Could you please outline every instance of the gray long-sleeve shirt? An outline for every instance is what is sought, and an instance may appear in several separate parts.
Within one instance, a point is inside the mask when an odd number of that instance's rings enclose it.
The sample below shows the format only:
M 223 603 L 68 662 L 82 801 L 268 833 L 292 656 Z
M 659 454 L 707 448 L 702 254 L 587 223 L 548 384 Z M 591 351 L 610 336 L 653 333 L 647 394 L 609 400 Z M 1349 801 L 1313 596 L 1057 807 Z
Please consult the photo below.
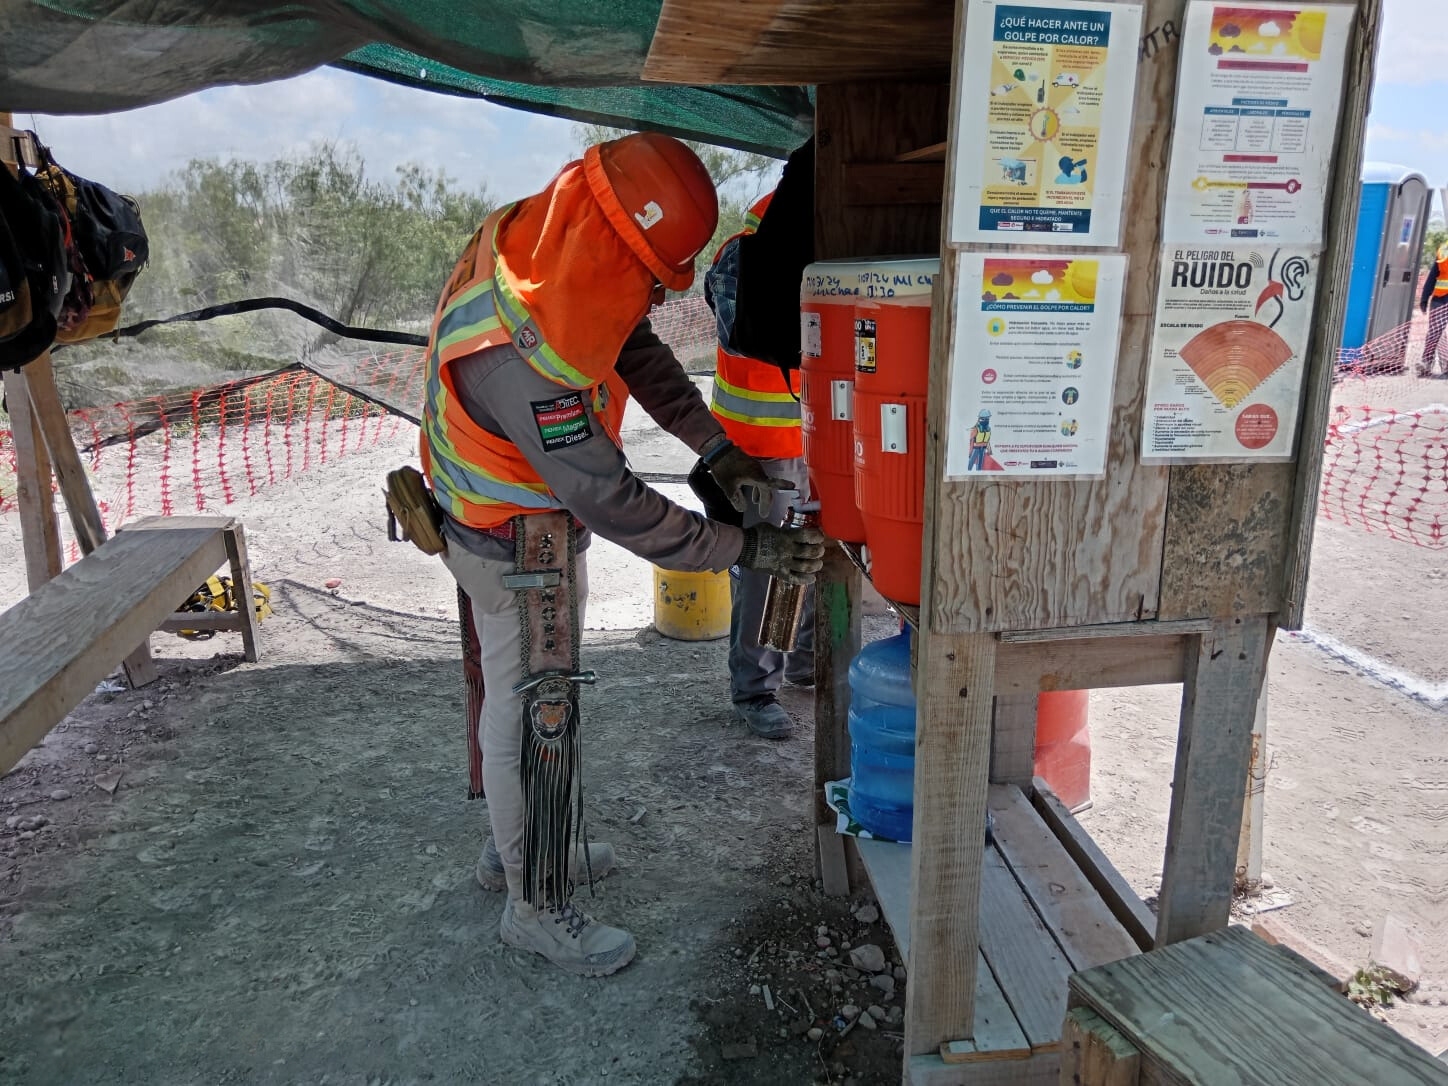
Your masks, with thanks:
M 724 570 L 735 563 L 743 546 L 742 530 L 706 518 L 673 503 L 634 476 L 621 450 L 609 438 L 585 393 L 560 431 L 551 421 L 550 409 L 569 391 L 536 373 L 510 344 L 485 350 L 451 363 L 461 405 L 477 425 L 514 443 L 561 502 L 585 527 L 652 562 L 677 570 Z M 662 427 L 696 452 L 723 431 L 669 348 L 660 341 L 645 318 L 630 336 L 620 353 L 615 371 L 644 409 Z M 468 528 L 449 517 L 444 528 L 448 540 L 484 557 L 511 560 L 513 544 Z

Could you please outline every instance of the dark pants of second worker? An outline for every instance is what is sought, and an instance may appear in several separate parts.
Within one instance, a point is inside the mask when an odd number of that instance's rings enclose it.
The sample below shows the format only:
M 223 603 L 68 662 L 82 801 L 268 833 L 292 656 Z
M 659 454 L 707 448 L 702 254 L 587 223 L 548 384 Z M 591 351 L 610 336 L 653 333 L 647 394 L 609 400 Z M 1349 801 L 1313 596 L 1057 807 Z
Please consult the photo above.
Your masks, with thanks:
M 731 621 L 729 662 L 732 701 L 737 703 L 776 693 L 783 677 L 812 680 L 814 667 L 813 644 L 813 588 L 807 590 L 796 650 L 788 656 L 759 645 L 758 636 L 763 616 L 769 576 L 758 571 L 735 567 L 731 572 Z M 775 525 L 782 524 L 791 503 L 808 499 L 808 482 L 804 461 L 796 460 L 763 460 L 763 466 L 769 475 L 795 481 L 799 488 L 799 497 L 777 494 L 770 518 Z M 745 528 L 761 523 L 757 508 L 752 503 L 744 515 Z
M 1423 354 L 1418 366 L 1418 375 L 1423 376 L 1430 375 L 1433 369 L 1438 347 L 1448 323 L 1448 296 L 1432 298 L 1429 309 L 1429 326 Z M 1448 363 L 1445 363 L 1445 373 L 1448 373 Z

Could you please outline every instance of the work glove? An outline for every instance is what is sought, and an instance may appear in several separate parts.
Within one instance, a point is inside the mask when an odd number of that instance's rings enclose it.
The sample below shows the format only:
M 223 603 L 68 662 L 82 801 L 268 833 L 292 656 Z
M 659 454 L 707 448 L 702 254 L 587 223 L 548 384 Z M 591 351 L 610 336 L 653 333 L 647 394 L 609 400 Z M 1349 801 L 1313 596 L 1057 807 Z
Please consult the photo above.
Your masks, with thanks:
M 738 561 L 741 566 L 763 572 L 779 580 L 792 584 L 810 584 L 823 565 L 825 537 L 821 531 L 812 527 L 788 529 L 765 523 L 744 529 L 744 545 Z
M 760 518 L 768 519 L 776 491 L 794 491 L 797 485 L 789 480 L 769 476 L 761 463 L 730 443 L 712 459 L 705 458 L 708 469 L 734 508 L 743 513 L 748 507 L 748 498 L 745 491 L 751 487 L 754 491 L 756 504 Z

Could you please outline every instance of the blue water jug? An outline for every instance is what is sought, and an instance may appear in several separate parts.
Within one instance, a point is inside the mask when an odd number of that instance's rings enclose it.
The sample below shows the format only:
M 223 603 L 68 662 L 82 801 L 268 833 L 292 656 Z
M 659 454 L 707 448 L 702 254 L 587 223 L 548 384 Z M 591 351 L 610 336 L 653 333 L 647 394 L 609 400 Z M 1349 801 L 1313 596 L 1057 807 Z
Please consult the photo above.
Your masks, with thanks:
M 859 824 L 875 836 L 908 843 L 912 835 L 916 707 L 910 676 L 911 639 L 908 629 L 894 637 L 868 644 L 849 666 L 851 697 L 848 724 L 851 740 L 851 782 L 848 794 L 850 813 Z

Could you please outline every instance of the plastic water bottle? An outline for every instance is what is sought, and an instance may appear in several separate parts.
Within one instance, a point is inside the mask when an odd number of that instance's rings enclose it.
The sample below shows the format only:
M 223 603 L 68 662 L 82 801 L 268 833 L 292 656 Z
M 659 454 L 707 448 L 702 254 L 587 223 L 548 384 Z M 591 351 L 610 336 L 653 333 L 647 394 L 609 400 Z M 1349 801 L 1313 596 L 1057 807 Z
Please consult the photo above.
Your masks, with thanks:
M 851 783 L 848 795 L 850 813 L 859 824 L 875 836 L 908 843 L 912 835 L 916 707 L 910 672 L 911 637 L 908 629 L 894 637 L 868 644 L 849 666 L 851 701 L 848 720 L 851 742 Z

